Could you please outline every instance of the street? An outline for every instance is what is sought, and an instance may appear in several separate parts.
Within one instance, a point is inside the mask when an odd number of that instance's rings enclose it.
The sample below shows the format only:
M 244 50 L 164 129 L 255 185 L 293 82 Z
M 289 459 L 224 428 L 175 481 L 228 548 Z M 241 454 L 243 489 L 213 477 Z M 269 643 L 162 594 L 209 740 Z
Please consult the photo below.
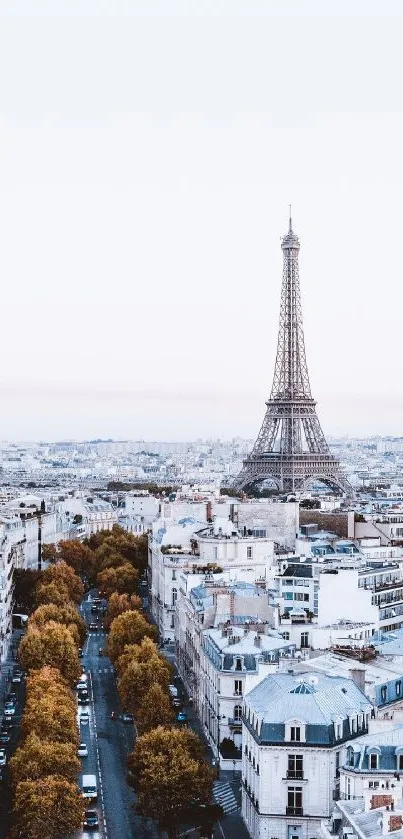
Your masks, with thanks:
M 88 676 L 90 691 L 90 704 L 86 706 L 79 706 L 78 716 L 81 710 L 89 712 L 89 724 L 81 726 L 80 740 L 88 745 L 88 757 L 82 759 L 83 774 L 96 774 L 98 786 L 98 800 L 94 808 L 89 802 L 88 809 L 96 809 L 99 817 L 100 831 L 81 832 L 78 836 L 97 839 L 111 839 L 136 837 L 136 839 L 155 839 L 158 835 L 154 826 L 136 815 L 133 807 L 135 799 L 133 792 L 126 782 L 126 762 L 128 753 L 133 749 L 134 731 L 133 725 L 125 724 L 119 719 L 111 720 L 110 715 L 113 710 L 120 716 L 119 702 L 112 664 L 106 656 L 99 656 L 99 651 L 106 643 L 106 634 L 100 631 L 89 631 L 83 651 L 84 655 L 82 663 Z M 91 612 L 91 604 L 94 593 L 90 592 L 83 602 L 81 611 L 88 625 L 96 620 Z

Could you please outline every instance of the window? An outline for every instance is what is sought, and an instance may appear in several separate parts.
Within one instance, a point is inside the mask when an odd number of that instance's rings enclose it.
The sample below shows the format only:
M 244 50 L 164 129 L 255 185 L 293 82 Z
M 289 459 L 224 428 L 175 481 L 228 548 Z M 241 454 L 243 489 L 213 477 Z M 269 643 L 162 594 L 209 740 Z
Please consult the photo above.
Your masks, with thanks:
M 172 570 L 172 579 L 173 581 L 176 580 L 176 570 Z
M 284 595 L 284 599 L 287 600 L 293 600 L 293 593 L 291 592 L 285 592 Z
M 172 629 L 175 628 L 175 618 L 173 613 L 171 616 L 171 627 Z
M 302 633 L 301 634 L 301 645 L 300 643 L 301 648 L 308 648 L 309 646 L 309 634 L 308 632 L 304 632 Z
M 293 779 L 303 779 L 303 755 L 296 755 L 288 754 L 288 764 L 287 777 Z
M 247 559 L 252 559 L 253 557 L 253 547 L 251 546 L 247 546 Z
M 348 777 L 347 776 L 346 783 L 346 795 L 347 799 L 350 799 L 351 795 L 351 779 Z
M 290 639 L 290 633 L 287 631 L 286 631 L 282 633 L 282 635 L 283 639 L 287 641 Z
M 299 726 L 291 726 L 290 729 L 290 740 L 296 742 L 300 742 L 301 740 L 301 730 Z
M 296 787 L 288 787 L 287 794 L 287 815 L 302 815 L 302 787 Z
M 348 748 L 347 751 L 347 762 L 348 766 L 353 767 L 354 765 L 354 752 L 352 748 Z
M 401 682 L 400 680 L 396 682 L 396 696 L 400 696 L 401 694 Z
M 237 721 L 241 720 L 242 716 L 242 706 L 240 705 L 236 705 L 234 708 L 234 720 L 238 720 Z
M 242 659 L 240 658 L 236 658 L 235 670 L 240 671 L 243 669 L 242 666 Z
M 242 695 L 242 681 L 240 680 L 235 680 L 234 685 L 234 689 L 235 695 Z
M 370 764 L 369 768 L 372 769 L 377 769 L 378 767 L 378 757 L 377 753 L 371 753 L 369 756 L 370 760 Z
M 380 692 L 381 697 L 381 701 L 384 702 L 386 701 L 387 691 L 387 689 L 385 685 L 381 687 Z
M 399 754 L 398 757 L 398 768 L 399 770 L 403 770 L 403 754 Z
M 172 590 L 172 606 L 175 606 L 177 599 L 177 590 L 178 589 L 174 588 Z

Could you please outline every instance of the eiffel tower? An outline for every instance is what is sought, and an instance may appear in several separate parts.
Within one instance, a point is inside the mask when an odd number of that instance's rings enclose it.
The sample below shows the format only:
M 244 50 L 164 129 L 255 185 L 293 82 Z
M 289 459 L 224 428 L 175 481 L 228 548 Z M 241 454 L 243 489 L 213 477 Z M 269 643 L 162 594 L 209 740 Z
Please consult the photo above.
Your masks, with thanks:
M 243 489 L 271 478 L 280 491 L 292 493 L 303 490 L 316 479 L 327 484 L 338 492 L 351 496 L 353 492 L 340 467 L 338 460 L 331 454 L 316 413 L 316 403 L 312 397 L 306 360 L 302 316 L 298 262 L 300 243 L 292 228 L 291 209 L 288 234 L 282 238 L 283 266 L 279 330 L 273 384 L 264 419 L 252 452 L 243 463 L 243 468 L 235 481 L 235 486 Z

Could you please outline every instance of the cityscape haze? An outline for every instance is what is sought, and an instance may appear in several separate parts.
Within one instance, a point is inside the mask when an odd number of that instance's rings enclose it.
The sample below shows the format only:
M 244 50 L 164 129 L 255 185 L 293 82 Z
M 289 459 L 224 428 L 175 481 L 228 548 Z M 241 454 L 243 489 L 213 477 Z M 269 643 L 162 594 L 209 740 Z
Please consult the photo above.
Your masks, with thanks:
M 104 436 L 179 440 L 213 435 L 254 437 L 270 390 L 277 333 L 281 274 L 280 241 L 290 200 L 301 243 L 301 277 L 308 364 L 325 434 L 400 434 L 403 409 L 399 388 L 401 284 L 393 241 L 399 241 L 403 121 L 400 96 L 402 7 L 400 2 L 293 0 L 281 3 L 260 0 L 189 3 L 185 0 L 117 0 L 113 3 L 5 0 L 0 9 L 0 74 L 5 81 L 0 92 L 0 200 L 2 303 L 0 394 L 2 398 L 0 437 L 10 439 Z

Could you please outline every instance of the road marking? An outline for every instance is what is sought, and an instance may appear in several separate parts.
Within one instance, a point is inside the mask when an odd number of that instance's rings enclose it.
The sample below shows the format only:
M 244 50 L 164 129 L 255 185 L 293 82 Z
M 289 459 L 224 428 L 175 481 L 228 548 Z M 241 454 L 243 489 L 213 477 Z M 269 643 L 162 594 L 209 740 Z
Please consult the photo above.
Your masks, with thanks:
M 92 701 L 93 713 L 93 721 L 95 736 L 95 743 L 96 757 L 101 797 L 101 804 L 105 839 L 108 837 L 106 818 L 104 799 L 102 778 L 100 762 L 98 742 L 97 727 L 95 707 L 94 694 L 92 682 L 92 674 L 90 669 L 89 674 L 91 686 Z

